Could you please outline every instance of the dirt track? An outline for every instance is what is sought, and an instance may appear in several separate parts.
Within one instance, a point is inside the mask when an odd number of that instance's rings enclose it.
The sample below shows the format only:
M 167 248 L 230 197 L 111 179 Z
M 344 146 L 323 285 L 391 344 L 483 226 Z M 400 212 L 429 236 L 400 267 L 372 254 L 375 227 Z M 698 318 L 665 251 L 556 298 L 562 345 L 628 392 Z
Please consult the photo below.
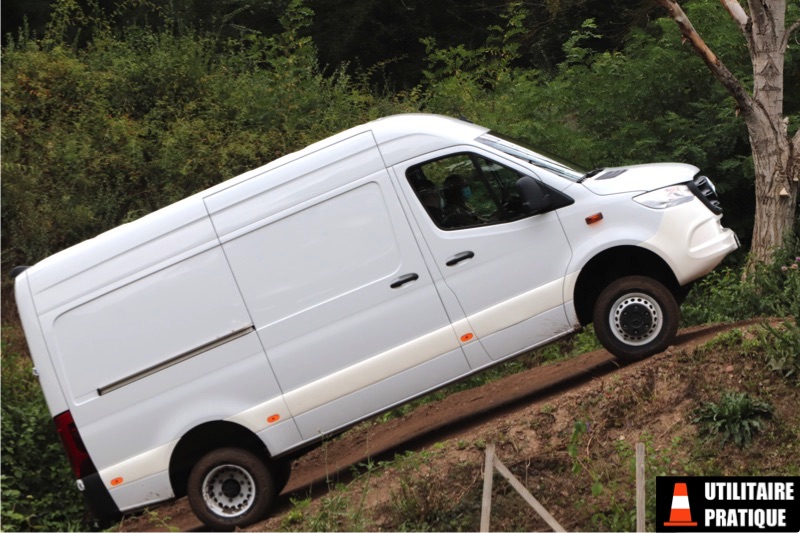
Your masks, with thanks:
M 469 431 L 490 418 L 501 417 L 534 401 L 560 394 L 588 381 L 615 371 L 620 365 L 606 350 L 598 350 L 550 365 L 540 367 L 518 373 L 480 387 L 452 394 L 442 401 L 421 406 L 408 415 L 385 423 L 351 431 L 315 449 L 293 462 L 291 477 L 278 502 L 273 514 L 279 514 L 291 508 L 290 497 L 318 496 L 327 492 L 328 480 L 347 481 L 351 476 L 351 468 L 369 458 L 380 460 L 408 450 L 415 450 Z M 173 503 L 157 509 L 157 520 L 145 515 L 125 519 L 121 526 L 121 531 L 165 531 L 171 527 L 184 531 L 203 531 L 203 525 L 193 516 L 185 497 Z M 708 340 L 722 331 L 742 324 L 728 324 L 687 329 L 680 332 L 672 349 L 689 349 Z M 648 364 L 644 361 L 636 364 Z

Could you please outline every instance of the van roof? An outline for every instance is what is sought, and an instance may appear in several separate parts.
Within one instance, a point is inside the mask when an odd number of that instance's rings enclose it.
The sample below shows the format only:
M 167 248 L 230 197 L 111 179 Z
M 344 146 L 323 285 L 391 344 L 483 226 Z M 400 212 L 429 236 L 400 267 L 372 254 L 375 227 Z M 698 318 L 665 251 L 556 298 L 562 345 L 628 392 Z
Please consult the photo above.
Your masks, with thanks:
M 371 130 L 387 166 L 391 166 L 409 158 L 444 147 L 466 143 L 489 130 L 463 120 L 432 114 L 401 114 L 382 118 L 346 130 L 195 194 L 134 221 L 117 227 L 46 258 L 25 271 L 21 276 L 28 279 L 35 300 L 37 294 L 49 290 L 64 281 L 87 272 L 97 265 L 121 258 L 129 252 L 161 238 L 176 230 L 206 218 L 208 214 L 202 200 L 211 195 L 234 186 L 343 140 Z M 62 294 L 54 299 L 46 298 L 52 304 L 37 308 L 40 314 L 77 295 Z M 138 268 L 156 265 L 152 263 Z

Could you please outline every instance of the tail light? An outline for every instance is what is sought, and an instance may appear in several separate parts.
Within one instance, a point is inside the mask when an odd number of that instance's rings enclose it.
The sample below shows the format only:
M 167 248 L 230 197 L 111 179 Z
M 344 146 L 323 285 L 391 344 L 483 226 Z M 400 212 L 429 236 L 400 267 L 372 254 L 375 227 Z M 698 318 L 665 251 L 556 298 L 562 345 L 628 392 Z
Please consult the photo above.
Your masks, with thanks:
M 73 418 L 69 411 L 65 411 L 54 418 L 58 434 L 66 451 L 69 460 L 76 477 L 81 479 L 97 471 L 85 447 Z

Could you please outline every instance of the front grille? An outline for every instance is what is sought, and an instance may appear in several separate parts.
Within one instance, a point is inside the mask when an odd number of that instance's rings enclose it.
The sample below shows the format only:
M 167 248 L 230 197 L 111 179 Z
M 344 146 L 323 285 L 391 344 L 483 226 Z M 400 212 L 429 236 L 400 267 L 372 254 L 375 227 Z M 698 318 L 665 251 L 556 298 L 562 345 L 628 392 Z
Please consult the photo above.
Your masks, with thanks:
M 715 214 L 721 214 L 722 210 L 718 196 L 712 182 L 705 176 L 698 174 L 688 185 L 694 194 Z

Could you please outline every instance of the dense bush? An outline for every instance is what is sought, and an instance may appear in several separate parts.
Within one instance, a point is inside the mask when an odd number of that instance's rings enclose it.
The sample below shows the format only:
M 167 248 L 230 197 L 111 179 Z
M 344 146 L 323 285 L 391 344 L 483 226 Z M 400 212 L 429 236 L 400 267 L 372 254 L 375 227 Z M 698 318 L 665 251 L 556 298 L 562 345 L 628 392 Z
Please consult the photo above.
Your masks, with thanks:
M 298 32 L 310 22 L 311 13 L 295 2 L 282 21 L 286 31 L 270 38 L 248 33 L 240 39 L 220 41 L 212 34 L 158 32 L 133 26 L 122 37 L 102 33 L 80 50 L 59 41 L 19 38 L 3 49 L 3 127 L 2 264 L 4 272 L 17 264 L 30 264 L 100 232 L 140 216 L 346 128 L 405 108 L 384 97 L 376 96 L 340 71 L 324 77 L 318 67 L 313 43 Z
M 47 410 L 38 381 L 33 375 L 30 359 L 24 356 L 16 346 L 9 346 L 6 338 L 10 331 L 4 327 L 2 347 L 2 369 L 1 410 L 2 439 L 0 444 L 2 471 L 2 480 L 0 517 L 3 531 L 60 531 L 85 529 L 84 509 L 80 494 L 74 484 L 74 478 L 56 434 L 54 423 Z
M 22 33 L 3 49 L 2 269 L 32 263 L 63 248 L 348 127 L 390 113 L 420 110 L 470 118 L 590 167 L 669 160 L 696 164 L 716 180 L 725 205 L 737 208 L 725 221 L 747 242 L 753 215 L 752 170 L 746 131 L 726 93 L 680 40 L 675 24 L 663 18 L 630 33 L 624 50 L 596 52 L 597 28 L 590 19 L 564 44 L 564 60 L 555 71 L 542 71 L 523 63 L 520 51 L 527 15 L 521 3 L 511 2 L 503 26 L 492 27 L 485 46 L 439 48 L 433 38 L 425 39 L 428 66 L 422 83 L 408 92 L 377 91 L 366 84 L 371 73 L 353 79 L 341 65 L 323 76 L 311 38 L 302 36 L 313 14 L 295 0 L 281 20 L 285 32 L 268 37 L 249 31 L 236 40 L 190 30 L 169 31 L 131 25 L 116 33 L 94 18 L 77 15 L 75 9 L 58 11 L 47 37 L 35 40 Z M 747 63 L 740 47 L 730 45 L 737 31 L 708 0 L 689 4 L 712 44 L 739 54 L 725 59 L 738 72 Z M 84 47 L 73 45 L 75 35 L 83 35 Z
M 800 318 L 800 236 L 796 233 L 787 239 L 787 246 L 775 252 L 774 261 L 767 265 L 760 265 L 754 273 L 746 274 L 742 268 L 727 267 L 716 270 L 700 281 L 693 289 L 682 307 L 683 321 L 687 325 L 733 321 L 761 316 L 782 318 L 789 317 Z

